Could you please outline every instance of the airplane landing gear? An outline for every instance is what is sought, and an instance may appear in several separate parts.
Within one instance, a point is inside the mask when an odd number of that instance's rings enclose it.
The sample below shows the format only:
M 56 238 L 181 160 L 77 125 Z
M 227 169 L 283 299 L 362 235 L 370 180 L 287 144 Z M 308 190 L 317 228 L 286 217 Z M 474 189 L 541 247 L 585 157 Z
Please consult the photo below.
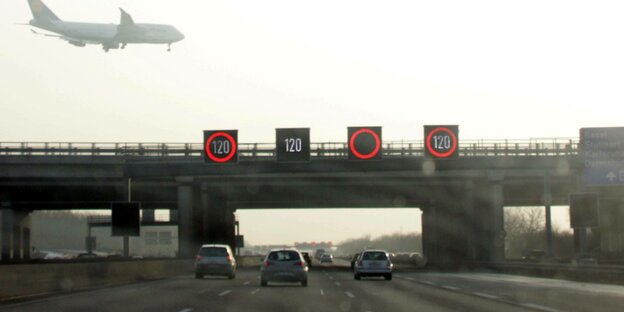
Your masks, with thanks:
M 171 43 L 169 43 L 168 46 L 167 52 L 170 52 L 171 50 Z
M 127 44 L 128 43 L 122 43 L 121 48 L 121 49 L 125 49 L 125 48 Z

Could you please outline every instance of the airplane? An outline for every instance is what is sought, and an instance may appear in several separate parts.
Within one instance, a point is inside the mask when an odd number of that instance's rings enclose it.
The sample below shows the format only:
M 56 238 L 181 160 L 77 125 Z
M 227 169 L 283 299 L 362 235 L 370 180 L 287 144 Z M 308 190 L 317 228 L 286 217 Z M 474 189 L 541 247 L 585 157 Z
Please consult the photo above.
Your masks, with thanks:
M 167 51 L 171 51 L 171 44 L 180 41 L 186 37 L 174 27 L 170 25 L 135 23 L 131 16 L 120 7 L 121 17 L 120 24 L 111 24 L 89 23 L 73 22 L 63 21 L 55 14 L 40 0 L 28 0 L 29 5 L 33 15 L 33 19 L 27 24 L 29 25 L 55 33 L 55 34 L 40 33 L 32 29 L 31 30 L 34 34 L 51 37 L 57 37 L 75 46 L 83 47 L 89 44 L 101 44 L 104 51 L 107 52 L 111 49 L 124 49 L 127 44 L 149 43 L 150 44 L 168 44 Z

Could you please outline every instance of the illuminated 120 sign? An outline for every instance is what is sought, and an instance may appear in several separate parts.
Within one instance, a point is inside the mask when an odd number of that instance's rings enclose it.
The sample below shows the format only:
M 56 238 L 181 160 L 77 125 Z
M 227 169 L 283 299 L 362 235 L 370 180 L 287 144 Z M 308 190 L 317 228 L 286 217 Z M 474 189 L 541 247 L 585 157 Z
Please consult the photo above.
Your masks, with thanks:
M 451 126 L 424 126 L 425 138 L 425 155 L 428 157 L 445 159 L 454 158 L 458 158 L 459 154 L 458 147 L 459 144 L 458 139 L 458 125 L 453 125 Z
M 348 160 L 381 160 L 382 154 L 381 127 L 348 127 Z
M 310 128 L 288 128 L 286 129 L 276 129 L 276 160 L 279 162 L 306 162 L 310 161 Z
M 219 164 L 224 163 L 236 163 L 238 160 L 237 130 L 212 130 L 208 131 L 204 131 L 204 160 L 208 163 L 215 163 Z

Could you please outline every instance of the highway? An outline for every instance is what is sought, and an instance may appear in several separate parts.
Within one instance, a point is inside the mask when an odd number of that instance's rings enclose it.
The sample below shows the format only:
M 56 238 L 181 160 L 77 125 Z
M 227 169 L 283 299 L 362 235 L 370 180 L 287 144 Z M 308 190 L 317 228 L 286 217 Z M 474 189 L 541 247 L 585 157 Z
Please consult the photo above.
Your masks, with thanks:
M 624 300 L 624 287 L 618 286 L 581 284 L 573 282 L 514 276 L 473 273 L 438 273 L 396 272 L 393 280 L 373 279 L 354 280 L 352 274 L 343 267 L 315 266 L 309 273 L 309 287 L 302 287 L 297 284 L 286 284 L 270 283 L 268 287 L 260 287 L 259 270 L 250 268 L 239 269 L 236 280 L 209 277 L 197 281 L 191 274 L 168 279 L 52 296 L 28 301 L 0 305 L 0 311 L 163 311 L 180 312 L 203 311 L 355 311 L 360 312 L 411 311 L 620 311 Z

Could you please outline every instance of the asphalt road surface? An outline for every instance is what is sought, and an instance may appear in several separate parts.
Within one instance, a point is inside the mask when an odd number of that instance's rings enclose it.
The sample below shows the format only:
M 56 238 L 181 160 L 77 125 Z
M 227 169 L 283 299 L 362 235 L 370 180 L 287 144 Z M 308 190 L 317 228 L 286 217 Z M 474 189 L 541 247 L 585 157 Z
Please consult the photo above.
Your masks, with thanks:
M 406 272 L 396 272 L 392 281 L 374 278 L 356 281 L 347 269 L 323 265 L 314 267 L 309 274 L 309 287 L 303 287 L 298 284 L 270 283 L 268 287 L 260 287 L 259 269 L 240 269 L 235 280 L 207 277 L 198 281 L 191 275 L 168 279 L 59 295 L 17 303 L 0 305 L 0 311 L 163 311 L 180 312 L 203 311 L 264 311 L 271 312 L 338 311 L 342 312 L 451 311 L 620 311 L 624 305 L 624 287 L 581 283 L 516 276 L 472 273 L 456 274 Z

